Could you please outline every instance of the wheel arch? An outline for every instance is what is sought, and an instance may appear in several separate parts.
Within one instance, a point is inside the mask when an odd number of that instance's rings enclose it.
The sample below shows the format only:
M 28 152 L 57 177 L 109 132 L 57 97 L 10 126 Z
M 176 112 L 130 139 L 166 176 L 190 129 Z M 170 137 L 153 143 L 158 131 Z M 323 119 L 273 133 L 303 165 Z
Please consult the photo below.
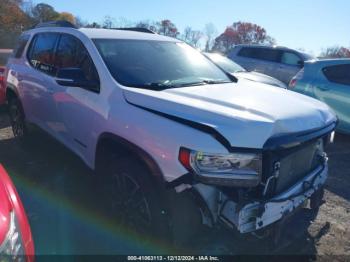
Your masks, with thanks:
M 17 97 L 15 98 L 19 98 L 19 95 L 16 89 L 9 86 L 7 86 L 6 89 L 5 93 L 7 102 L 12 98 Z
M 102 171 L 104 167 L 107 160 L 105 155 L 109 153 L 115 154 L 119 154 L 121 156 L 125 155 L 129 155 L 137 160 L 142 164 L 149 170 L 151 175 L 161 184 L 165 185 L 165 182 L 163 174 L 159 166 L 151 155 L 147 152 L 138 146 L 131 142 L 117 135 L 107 132 L 100 135 L 96 146 L 95 163 L 95 169 L 98 173 Z

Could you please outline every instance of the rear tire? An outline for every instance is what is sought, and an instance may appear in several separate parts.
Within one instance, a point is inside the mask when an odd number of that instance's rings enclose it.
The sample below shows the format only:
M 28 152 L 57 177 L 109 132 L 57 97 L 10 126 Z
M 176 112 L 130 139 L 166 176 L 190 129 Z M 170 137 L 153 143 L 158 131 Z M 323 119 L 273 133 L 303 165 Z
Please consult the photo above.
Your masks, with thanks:
M 21 104 L 18 98 L 14 97 L 12 97 L 8 102 L 8 111 L 10 119 L 10 122 L 15 139 L 19 141 L 20 142 L 25 142 L 28 138 L 29 134 L 27 126 L 23 109 Z

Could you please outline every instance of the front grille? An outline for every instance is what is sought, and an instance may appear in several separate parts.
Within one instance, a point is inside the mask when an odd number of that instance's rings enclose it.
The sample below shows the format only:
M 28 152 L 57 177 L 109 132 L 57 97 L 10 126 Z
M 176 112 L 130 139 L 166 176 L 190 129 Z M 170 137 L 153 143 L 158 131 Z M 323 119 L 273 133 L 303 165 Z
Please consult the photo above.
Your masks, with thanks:
M 322 149 L 321 140 L 317 140 L 315 141 L 309 142 L 301 146 L 289 149 L 267 152 L 264 157 L 264 161 L 265 167 L 264 172 L 264 176 L 267 182 L 269 177 L 274 175 L 274 167 L 279 161 L 279 171 L 278 178 L 270 181 L 267 192 L 267 195 L 270 196 L 276 195 L 286 190 L 292 186 L 319 166 L 321 162 L 320 160 L 319 153 Z

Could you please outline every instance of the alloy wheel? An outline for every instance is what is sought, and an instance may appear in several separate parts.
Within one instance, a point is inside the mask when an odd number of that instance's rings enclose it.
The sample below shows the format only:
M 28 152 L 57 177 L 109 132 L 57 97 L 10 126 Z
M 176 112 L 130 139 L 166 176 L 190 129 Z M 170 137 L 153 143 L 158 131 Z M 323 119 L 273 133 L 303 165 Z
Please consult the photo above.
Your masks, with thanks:
M 14 136 L 19 138 L 24 136 L 25 131 L 25 127 L 24 118 L 22 113 L 21 110 L 18 105 L 14 103 L 13 105 L 12 103 L 9 110 L 12 129 Z
M 134 230 L 138 233 L 144 233 L 151 229 L 152 219 L 149 203 L 140 185 L 136 180 L 126 173 L 120 173 L 113 175 L 112 183 L 112 190 L 111 194 L 112 198 L 112 212 L 116 215 L 118 219 L 120 224 Z

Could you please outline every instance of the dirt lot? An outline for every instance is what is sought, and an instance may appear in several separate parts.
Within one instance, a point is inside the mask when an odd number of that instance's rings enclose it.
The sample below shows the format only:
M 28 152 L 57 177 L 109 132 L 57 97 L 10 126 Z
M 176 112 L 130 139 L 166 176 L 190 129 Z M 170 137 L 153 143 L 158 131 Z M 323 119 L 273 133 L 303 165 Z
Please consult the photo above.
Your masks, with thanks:
M 18 146 L 14 139 L 3 107 L 0 111 L 0 161 L 5 167 L 13 179 L 21 196 L 28 214 L 35 242 L 37 254 L 88 254 L 113 253 L 126 254 L 163 253 L 171 251 L 169 247 L 158 245 L 147 245 L 116 226 L 102 215 L 100 203 L 96 194 L 95 178 L 79 159 L 49 137 L 41 133 L 36 133 L 31 146 L 27 147 Z M 292 244 L 278 251 L 279 254 L 308 255 L 308 257 L 328 258 L 341 261 L 350 258 L 350 137 L 338 134 L 336 138 L 336 143 L 328 148 L 330 168 L 330 176 L 327 183 L 325 197 L 326 203 L 322 206 L 317 219 L 310 224 L 307 232 L 292 242 Z M 207 232 L 200 241 L 202 246 L 197 249 L 207 253 L 225 254 L 248 253 L 255 251 L 255 253 L 265 253 L 258 241 L 255 246 L 250 246 L 240 250 L 240 245 L 225 231 Z

